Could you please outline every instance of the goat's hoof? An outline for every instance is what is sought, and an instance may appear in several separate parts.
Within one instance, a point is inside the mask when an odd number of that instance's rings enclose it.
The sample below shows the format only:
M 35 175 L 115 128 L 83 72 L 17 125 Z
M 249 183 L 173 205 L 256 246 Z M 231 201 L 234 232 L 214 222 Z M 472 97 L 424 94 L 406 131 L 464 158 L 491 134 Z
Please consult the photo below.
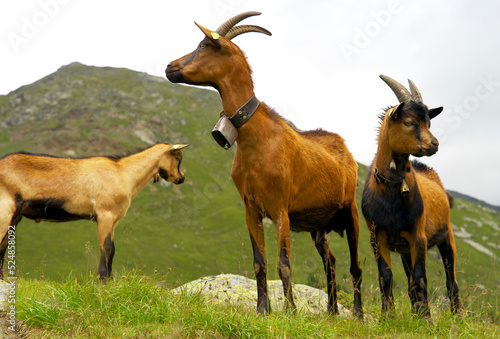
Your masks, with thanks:
M 363 320 L 364 316 L 363 311 L 361 310 L 356 310 L 355 308 L 354 313 L 354 315 L 357 319 L 362 320 Z
M 289 301 L 285 301 L 285 312 L 293 314 L 295 314 L 297 313 L 297 309 L 296 305 L 292 302 L 290 303 Z
M 383 310 L 381 313 L 379 320 L 380 324 L 381 323 L 388 321 L 392 319 L 395 319 L 395 313 L 390 311 L 391 310 Z
M 267 305 L 263 304 L 261 304 L 257 306 L 257 313 L 262 316 L 265 316 L 271 313 L 271 307 Z
M 99 275 L 98 277 L 102 284 L 105 285 L 106 285 L 111 278 L 112 277 L 108 277 Z
M 430 316 L 424 316 L 419 319 L 424 322 L 429 326 L 433 326 L 433 322 Z
M 335 307 L 328 305 L 327 311 L 329 315 L 334 316 L 338 316 L 340 314 L 338 309 L 339 308 Z

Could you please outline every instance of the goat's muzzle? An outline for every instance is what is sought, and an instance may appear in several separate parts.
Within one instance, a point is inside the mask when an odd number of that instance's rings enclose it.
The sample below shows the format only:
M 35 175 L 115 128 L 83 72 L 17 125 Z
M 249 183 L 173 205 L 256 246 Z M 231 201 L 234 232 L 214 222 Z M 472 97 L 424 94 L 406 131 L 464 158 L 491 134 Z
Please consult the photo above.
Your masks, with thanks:
M 439 146 L 439 143 L 437 139 L 435 138 L 433 138 L 430 144 L 421 147 L 419 151 L 419 152 L 411 154 L 414 156 L 418 157 L 427 156 L 431 156 L 435 154 L 438 150 Z
M 184 176 L 182 177 L 177 179 L 174 183 L 175 184 L 181 184 L 185 181 L 185 177 Z
M 181 72 L 181 68 L 179 66 L 175 66 L 173 62 L 169 63 L 165 71 L 166 76 L 169 81 L 173 83 L 178 83 L 183 82 L 183 77 Z

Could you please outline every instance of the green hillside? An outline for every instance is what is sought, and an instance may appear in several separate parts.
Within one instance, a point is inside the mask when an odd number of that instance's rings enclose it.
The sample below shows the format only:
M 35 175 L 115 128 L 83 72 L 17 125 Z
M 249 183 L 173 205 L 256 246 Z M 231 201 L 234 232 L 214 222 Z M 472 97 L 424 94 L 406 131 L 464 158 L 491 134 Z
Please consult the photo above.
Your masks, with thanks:
M 173 286 L 207 275 L 231 273 L 253 276 L 252 252 L 244 220 L 244 209 L 229 174 L 234 150 L 225 151 L 212 140 L 210 132 L 217 120 L 221 105 L 218 93 L 208 90 L 171 84 L 165 79 L 125 69 L 91 67 L 73 63 L 34 83 L 0 97 L 0 154 L 25 151 L 64 156 L 84 156 L 133 152 L 157 142 L 189 143 L 182 165 L 186 175 L 186 183 L 176 186 L 162 182 L 157 184 L 149 183 L 133 201 L 126 217 L 121 220 L 115 232 L 116 253 L 113 267 L 116 275 L 131 268 L 139 268 L 146 275 L 161 274 L 166 283 Z M 34 279 L 64 280 L 70 275 L 83 276 L 96 274 L 99 254 L 96 224 L 89 221 L 65 223 L 38 223 L 24 219 L 16 230 L 18 275 Z M 499 304 L 500 212 L 457 198 L 452 218 L 456 231 L 458 253 L 457 272 L 462 297 L 470 304 L 490 305 L 498 314 Z M 300 233 L 292 236 L 292 255 L 293 281 L 320 287 L 325 286 L 322 264 L 308 234 Z M 376 267 L 370 246 L 368 230 L 361 216 L 360 259 L 363 271 L 363 298 L 379 299 Z M 351 291 L 347 242 L 335 233 L 329 236 L 332 252 L 337 257 L 338 289 Z M 437 250 L 432 249 L 429 256 L 428 267 L 429 292 L 437 299 L 446 295 L 444 271 Z M 269 262 L 269 278 L 278 279 L 276 268 L 277 249 L 274 226 L 266 221 L 267 251 Z M 407 282 L 399 260 L 395 255 L 395 290 L 405 291 Z M 360 165 L 358 205 L 367 171 L 366 166 Z

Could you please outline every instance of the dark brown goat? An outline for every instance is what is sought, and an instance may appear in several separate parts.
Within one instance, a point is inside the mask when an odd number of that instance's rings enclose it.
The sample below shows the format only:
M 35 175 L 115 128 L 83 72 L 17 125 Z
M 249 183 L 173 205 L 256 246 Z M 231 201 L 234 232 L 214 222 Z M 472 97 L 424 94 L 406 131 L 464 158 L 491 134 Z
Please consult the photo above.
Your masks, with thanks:
M 122 158 L 104 157 L 94 157 L 77 159 L 18 153 L 11 154 L 0 159 L 0 239 L 4 239 L 0 245 L 0 275 L 8 240 L 7 233 L 16 227 L 23 216 L 38 222 L 42 220 L 57 222 L 85 219 L 97 222 L 98 234 L 101 256 L 98 270 L 99 276 L 105 280 L 111 275 L 113 258 L 115 250 L 114 241 L 114 230 L 119 220 L 124 217 L 134 197 L 153 177 L 154 182 L 161 178 L 179 185 L 184 181 L 184 174 L 180 166 L 182 158 L 181 149 L 189 145 L 157 144 L 145 150 Z
M 431 156 L 437 152 L 439 143 L 429 130 L 431 119 L 435 117 L 442 111 L 442 107 L 429 109 L 423 103 L 421 95 L 415 85 L 409 79 L 411 94 L 406 88 L 389 77 L 381 76 L 398 97 L 400 104 L 387 110 L 382 117 L 378 137 L 378 149 L 367 178 L 362 199 L 362 210 L 371 234 L 371 242 L 378 265 L 380 289 L 382 297 L 382 310 L 385 314 L 393 305 L 391 260 L 389 251 L 395 251 L 400 254 L 408 280 L 408 292 L 412 303 L 413 311 L 430 319 L 427 294 L 426 261 L 426 251 L 437 244 L 443 261 L 447 280 L 446 284 L 453 314 L 459 309 L 459 294 L 455 274 L 456 248 L 450 218 L 451 197 L 446 192 L 436 172 L 430 168 L 416 161 L 409 162 L 409 156 Z
M 354 310 L 357 316 L 362 317 L 361 294 L 361 271 L 358 259 L 358 248 L 359 222 L 355 195 L 357 183 L 357 165 L 341 137 L 335 134 L 321 130 L 298 133 L 267 105 L 255 99 L 250 68 L 243 52 L 229 40 L 240 34 L 250 32 L 270 33 L 261 27 L 245 25 L 233 27 L 240 21 L 250 16 L 261 14 L 256 12 L 247 12 L 230 19 L 214 32 L 198 25 L 206 36 L 195 51 L 169 64 L 166 70 L 167 78 L 172 82 L 211 86 L 219 90 L 224 111 L 237 127 L 237 146 L 232 167 L 231 175 L 244 203 L 246 220 L 254 255 L 254 269 L 257 281 L 258 294 L 257 309 L 260 313 L 270 312 L 266 280 L 267 268 L 262 219 L 267 216 L 275 223 L 279 250 L 279 274 L 282 281 L 286 299 L 285 306 L 295 309 L 290 278 L 290 230 L 309 232 L 323 262 L 327 280 L 328 298 L 328 312 L 338 313 L 335 273 L 335 259 L 328 246 L 326 235 L 333 230 L 341 235 L 346 231 L 351 259 L 350 269 L 354 291 Z

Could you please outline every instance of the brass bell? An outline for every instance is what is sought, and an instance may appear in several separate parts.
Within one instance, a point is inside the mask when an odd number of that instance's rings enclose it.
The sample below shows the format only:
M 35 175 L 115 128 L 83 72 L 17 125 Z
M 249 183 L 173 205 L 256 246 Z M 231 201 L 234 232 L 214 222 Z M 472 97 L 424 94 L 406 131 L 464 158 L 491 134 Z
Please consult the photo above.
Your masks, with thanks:
M 405 196 L 409 193 L 410 190 L 409 187 L 406 182 L 407 181 L 403 180 L 401 186 L 401 193 L 404 197 Z

